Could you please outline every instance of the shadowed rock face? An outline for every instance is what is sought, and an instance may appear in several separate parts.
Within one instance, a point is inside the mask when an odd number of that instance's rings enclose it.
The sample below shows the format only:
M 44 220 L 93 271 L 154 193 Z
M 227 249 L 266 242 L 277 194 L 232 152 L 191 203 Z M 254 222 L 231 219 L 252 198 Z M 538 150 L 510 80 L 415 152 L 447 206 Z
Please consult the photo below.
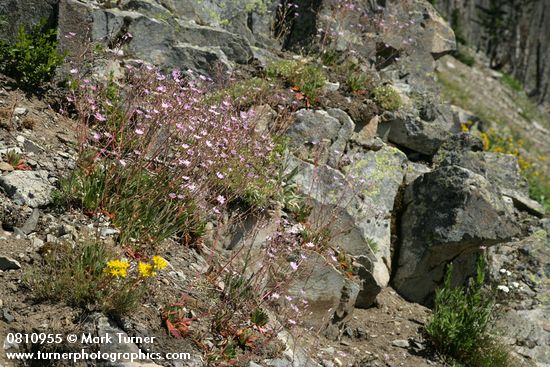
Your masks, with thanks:
M 57 23 L 57 8 L 59 0 L 4 0 L 0 2 L 0 40 L 7 41 L 14 41 L 17 37 L 19 26 L 22 25 L 29 30 L 42 19 L 45 19 L 50 26 L 55 26 Z
M 434 291 L 441 282 L 446 264 L 466 254 L 475 252 L 481 246 L 488 246 L 503 242 L 519 234 L 519 230 L 501 197 L 493 189 L 489 182 L 482 176 L 458 166 L 446 166 L 422 175 L 406 188 L 404 200 L 405 209 L 400 222 L 401 246 L 399 250 L 398 266 L 393 283 L 397 291 L 409 300 L 421 303 L 429 303 Z M 456 273 L 467 274 L 470 269 L 459 269 L 455 269 Z

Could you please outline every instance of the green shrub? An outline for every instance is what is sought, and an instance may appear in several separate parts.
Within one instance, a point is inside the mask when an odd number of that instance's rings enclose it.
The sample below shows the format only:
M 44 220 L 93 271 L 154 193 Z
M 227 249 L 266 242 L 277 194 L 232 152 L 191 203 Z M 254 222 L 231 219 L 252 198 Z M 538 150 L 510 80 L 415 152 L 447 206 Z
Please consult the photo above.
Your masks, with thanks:
M 204 223 L 198 216 L 194 202 L 190 200 L 186 203 L 185 209 L 179 208 L 176 201 L 171 199 L 164 191 L 158 189 L 159 185 L 163 185 L 170 180 L 167 172 L 160 171 L 154 175 L 142 169 L 135 169 L 125 170 L 114 161 L 105 160 L 85 169 L 78 169 L 67 179 L 61 180 L 61 190 L 62 204 L 73 204 L 88 211 L 104 210 L 112 216 L 113 223 L 122 230 L 119 240 L 123 243 L 129 243 L 133 238 L 145 243 L 151 243 L 163 240 L 178 233 L 183 233 L 194 238 L 203 234 Z
M 463 49 L 463 48 L 459 46 L 457 50 L 453 52 L 453 56 L 458 60 L 464 64 L 471 67 L 475 65 L 476 61 L 474 57 L 468 52 Z
M 454 359 L 458 362 L 471 367 L 502 367 L 511 366 L 510 356 L 503 346 L 499 345 L 488 333 L 488 327 L 491 319 L 493 306 L 493 298 L 482 290 L 485 278 L 484 268 L 485 264 L 484 257 L 480 256 L 477 263 L 477 273 L 475 278 L 468 287 L 451 287 L 452 264 L 448 267 L 445 277 L 443 287 L 436 291 L 435 304 L 435 310 L 425 329 L 431 341 L 439 352 Z
M 58 53 L 57 49 L 56 34 L 56 30 L 46 28 L 46 22 L 43 20 L 34 27 L 31 33 L 27 33 L 22 26 L 19 29 L 17 41 L 11 45 L 0 41 L 0 71 L 17 80 L 25 88 L 36 88 L 51 79 L 55 72 L 55 68 L 63 62 L 64 57 Z
M 395 111 L 399 109 L 402 105 L 402 100 L 400 95 L 398 91 L 394 89 L 391 85 L 384 85 L 378 87 L 374 89 L 373 94 L 375 102 L 383 109 L 389 111 Z
M 281 60 L 272 63 L 267 66 L 266 70 L 267 76 L 274 78 L 279 77 L 287 79 L 291 79 L 295 74 L 297 69 L 300 68 L 302 63 L 294 60 Z
M 327 48 L 320 53 L 320 58 L 323 65 L 329 66 L 333 66 L 337 64 L 340 56 L 339 52 L 333 49 L 329 48 Z
M 500 79 L 502 83 L 506 85 L 512 90 L 519 93 L 523 91 L 524 91 L 524 89 L 522 83 L 516 79 L 511 75 L 506 73 L 502 75 L 501 79 Z
M 266 72 L 269 77 L 276 78 L 280 78 L 298 88 L 310 102 L 314 102 L 319 95 L 321 90 L 324 86 L 327 79 L 325 71 L 319 66 L 312 64 L 308 64 L 294 60 L 281 60 L 268 65 Z

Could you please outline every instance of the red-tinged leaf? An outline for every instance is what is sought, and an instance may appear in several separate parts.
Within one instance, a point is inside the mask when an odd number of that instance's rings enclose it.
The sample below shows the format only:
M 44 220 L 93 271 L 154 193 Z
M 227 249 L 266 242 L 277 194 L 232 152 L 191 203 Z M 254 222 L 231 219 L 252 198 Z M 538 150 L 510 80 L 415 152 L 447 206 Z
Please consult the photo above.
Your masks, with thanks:
M 171 322 L 167 319 L 166 318 L 165 323 L 170 335 L 178 339 L 182 338 L 182 336 L 179 330 L 173 326 Z
M 298 92 L 296 92 L 295 95 L 295 99 L 300 101 L 305 99 L 305 97 L 302 93 Z
M 21 160 L 21 161 L 17 162 L 19 163 L 14 167 L 15 170 L 30 171 L 33 169 L 25 163 L 25 162 Z

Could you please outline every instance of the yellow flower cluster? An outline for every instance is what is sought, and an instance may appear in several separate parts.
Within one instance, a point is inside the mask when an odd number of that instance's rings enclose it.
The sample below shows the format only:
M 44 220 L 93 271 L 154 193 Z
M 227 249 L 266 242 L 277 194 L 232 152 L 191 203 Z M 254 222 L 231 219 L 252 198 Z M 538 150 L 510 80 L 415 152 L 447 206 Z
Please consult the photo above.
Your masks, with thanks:
M 127 261 L 116 260 L 112 260 L 106 263 L 108 264 L 104 270 L 104 272 L 114 277 L 119 278 L 125 278 L 127 275 L 127 271 L 130 265 Z
M 138 270 L 139 274 L 143 277 L 152 277 L 156 275 L 158 270 L 164 269 L 169 263 L 163 258 L 159 256 L 153 256 L 152 263 L 148 263 L 138 262 Z
M 165 259 L 160 256 L 153 256 L 152 263 L 139 262 L 137 268 L 138 272 L 140 276 L 146 278 L 155 276 L 159 270 L 161 270 L 167 267 L 168 263 Z M 130 265 L 127 261 L 115 260 L 110 260 L 107 264 L 103 272 L 117 278 L 123 278 L 127 277 L 128 273 L 128 269 Z
M 140 262 L 138 264 L 138 268 L 139 274 L 143 277 L 148 278 L 146 277 L 151 277 L 156 275 L 156 273 L 152 264 Z

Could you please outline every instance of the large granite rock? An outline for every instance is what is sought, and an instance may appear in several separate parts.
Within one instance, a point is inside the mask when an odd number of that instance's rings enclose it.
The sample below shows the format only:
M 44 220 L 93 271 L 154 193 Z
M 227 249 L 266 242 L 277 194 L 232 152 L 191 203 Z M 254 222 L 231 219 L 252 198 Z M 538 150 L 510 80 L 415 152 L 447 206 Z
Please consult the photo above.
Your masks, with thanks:
M 489 246 L 504 242 L 519 234 L 519 227 L 514 221 L 500 195 L 495 192 L 489 182 L 482 176 L 459 166 L 446 166 L 422 175 L 406 188 L 403 201 L 404 210 L 399 223 L 401 241 L 393 285 L 400 294 L 409 300 L 421 303 L 430 303 L 436 286 L 441 284 L 446 265 L 451 261 L 455 262 L 454 272 L 459 275 L 456 281 L 463 281 L 472 270 L 474 254 L 482 246 Z
M 406 158 L 404 154 L 395 148 L 385 146 L 379 151 L 358 152 L 343 159 L 351 161 L 344 169 L 347 174 L 325 165 L 316 166 L 295 158 L 290 158 L 289 169 L 297 168 L 297 173 L 293 179 L 301 193 L 312 200 L 313 208 L 309 221 L 316 226 L 329 228 L 333 237 L 330 245 L 342 251 L 354 258 L 357 272 L 361 279 L 362 285 L 358 298 L 357 307 L 368 307 L 373 303 L 379 291 L 389 283 L 391 268 L 391 230 L 394 201 L 404 176 Z
M 550 306 L 548 305 L 540 309 L 528 310 L 510 310 L 501 315 L 497 321 L 494 328 L 497 335 L 505 335 L 504 340 L 508 342 L 516 353 L 530 362 L 535 362 L 535 366 L 540 367 L 546 367 L 550 366 L 550 321 L 548 316 L 550 313 Z
M 455 50 L 457 46 L 454 32 L 450 25 L 447 23 L 431 5 L 426 2 L 423 5 L 423 16 L 424 20 L 421 26 L 425 29 L 424 34 L 420 41 L 425 49 L 436 59 Z
M 160 0 L 177 15 L 181 18 L 185 18 L 193 21 L 199 24 L 203 24 L 219 28 L 223 28 L 233 33 L 238 34 L 244 37 L 252 44 L 259 47 L 280 48 L 280 41 L 272 37 L 274 20 L 277 13 L 279 2 L 275 0 L 247 1 L 207 0 L 202 1 L 190 0 Z

